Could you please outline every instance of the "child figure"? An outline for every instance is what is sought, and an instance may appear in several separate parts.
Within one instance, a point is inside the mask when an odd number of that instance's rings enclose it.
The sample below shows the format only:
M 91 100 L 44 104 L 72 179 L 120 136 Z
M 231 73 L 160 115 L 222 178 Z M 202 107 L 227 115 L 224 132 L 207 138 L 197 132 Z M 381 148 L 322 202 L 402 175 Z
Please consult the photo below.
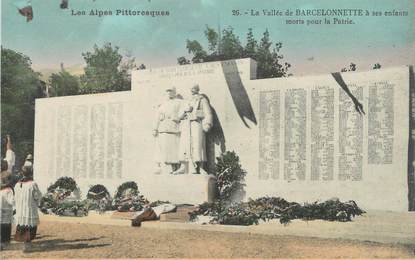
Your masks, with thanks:
M 0 186 L 0 225 L 1 223 L 0 229 L 1 233 L 0 240 L 0 250 L 2 250 L 4 246 L 10 243 L 11 237 L 11 229 L 12 225 L 14 202 L 15 204 L 14 197 L 14 192 L 11 185 L 11 173 L 7 171 L 8 168 L 7 161 L 3 160 L 1 161 Z
M 41 198 L 41 193 L 37 185 L 33 180 L 33 175 L 32 168 L 25 165 L 22 169 L 22 173 L 23 177 L 15 186 L 16 219 L 16 229 L 15 240 L 21 242 L 29 242 L 34 239 L 36 235 L 37 227 L 39 223 L 38 206 L 40 202 Z

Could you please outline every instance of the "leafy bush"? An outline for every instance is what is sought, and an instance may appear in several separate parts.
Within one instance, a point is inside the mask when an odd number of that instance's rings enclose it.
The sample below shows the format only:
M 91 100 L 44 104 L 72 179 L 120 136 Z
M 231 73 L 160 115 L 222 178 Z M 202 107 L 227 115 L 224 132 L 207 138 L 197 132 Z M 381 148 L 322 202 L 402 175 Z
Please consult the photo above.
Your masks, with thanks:
M 108 197 L 109 199 L 110 195 L 107 189 L 104 185 L 98 184 L 94 185 L 88 190 L 87 196 L 87 199 L 95 200 L 99 200 L 104 198 L 107 197 Z
M 242 192 L 245 185 L 243 182 L 246 174 L 246 170 L 243 170 L 238 157 L 235 152 L 228 151 L 217 157 L 217 161 L 215 169 L 216 182 L 217 192 L 217 199 L 221 204 L 225 205 L 231 203 L 237 194 Z
M 74 179 L 70 177 L 60 177 L 56 182 L 48 187 L 47 191 L 50 192 L 54 192 L 57 188 L 68 190 L 72 192 L 76 189 L 77 189 L 77 185 Z
M 69 200 L 68 197 L 73 192 L 79 189 L 74 179 L 70 177 L 61 177 L 53 184 L 48 187 L 47 192 L 42 198 L 40 204 L 40 209 L 44 214 L 48 214 L 52 213 L 58 215 L 66 215 L 70 214 L 74 216 L 84 216 L 88 214 L 88 208 L 87 201 Z
M 111 197 L 106 187 L 100 184 L 97 184 L 92 186 L 89 190 L 87 194 L 87 199 L 89 203 L 88 208 L 91 210 L 97 210 L 101 213 L 103 213 L 107 210 L 111 210 L 112 209 L 111 204 L 112 206 L 112 202 Z
M 361 215 L 365 212 L 359 208 L 354 201 L 341 202 L 337 199 L 333 199 L 320 203 L 316 202 L 302 205 L 295 202 L 290 202 L 278 197 L 263 197 L 255 200 L 250 200 L 247 202 L 233 203 L 224 208 L 219 202 L 201 204 L 198 210 L 190 213 L 190 219 L 195 220 L 199 215 L 212 216 L 211 223 L 215 223 L 229 225 L 247 225 L 258 224 L 259 220 L 268 221 L 274 219 L 279 219 L 280 223 L 287 224 L 294 219 L 312 220 L 319 219 L 333 221 L 351 221 L 352 217 Z
M 138 187 L 136 183 L 132 181 L 128 182 L 126 182 L 120 185 L 117 189 L 117 191 L 114 197 L 115 199 L 119 199 L 123 197 L 126 190 L 130 189 L 130 191 L 132 194 L 133 195 L 137 195 L 138 193 Z
M 88 215 L 88 208 L 87 203 L 84 199 L 84 201 L 64 201 L 58 202 L 55 208 L 53 208 L 53 213 L 54 213 L 61 216 L 66 215 L 73 214 L 73 216 L 84 216 Z
M 189 213 L 190 220 L 194 220 L 200 215 L 212 217 L 210 223 L 215 223 L 229 225 L 247 225 L 258 224 L 259 220 L 268 221 L 274 219 L 279 219 L 280 223 L 286 224 L 295 219 L 311 220 L 318 219 L 333 221 L 351 221 L 352 217 L 357 215 L 361 215 L 365 212 L 360 209 L 354 201 L 341 202 L 337 199 L 332 199 L 321 203 L 317 202 L 301 205 L 295 202 L 289 202 L 282 198 L 276 197 L 263 197 L 253 200 L 251 199 L 247 202 L 234 202 L 235 194 L 242 192 L 245 185 L 244 180 L 246 173 L 239 162 L 239 157 L 233 152 L 227 151 L 217 158 L 216 171 L 217 199 L 212 203 L 206 203 L 199 205 L 198 210 Z
M 113 205 L 113 209 L 120 211 L 138 211 L 143 209 L 145 205 L 149 203 L 149 202 L 144 196 L 139 193 L 137 184 L 131 181 L 130 182 L 126 182 L 120 185 L 117 189 L 117 191 L 114 197 Z
M 54 211 L 53 210 L 57 205 L 57 201 L 54 197 L 52 193 L 49 192 L 42 196 L 39 209 L 40 209 L 42 213 L 47 214 L 48 214 Z

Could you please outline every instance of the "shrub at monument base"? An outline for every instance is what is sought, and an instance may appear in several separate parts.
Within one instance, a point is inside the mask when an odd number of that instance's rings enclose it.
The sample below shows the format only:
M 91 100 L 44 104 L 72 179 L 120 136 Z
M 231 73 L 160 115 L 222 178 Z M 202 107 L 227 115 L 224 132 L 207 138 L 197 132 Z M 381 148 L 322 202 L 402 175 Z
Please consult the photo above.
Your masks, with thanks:
M 210 223 L 230 225 L 247 225 L 258 224 L 259 220 L 266 221 L 274 219 L 279 219 L 280 223 L 287 224 L 293 219 L 314 220 L 319 219 L 333 221 L 351 221 L 352 217 L 361 215 L 365 212 L 359 208 L 354 201 L 341 202 L 337 199 L 332 199 L 321 203 L 317 202 L 302 205 L 295 202 L 290 202 L 278 197 L 264 197 L 253 200 L 251 199 L 247 202 L 232 203 L 228 206 L 224 208 L 217 201 L 213 203 L 205 203 L 201 205 L 197 211 L 189 213 L 191 221 L 196 220 L 198 216 L 208 216 L 212 217 Z
M 227 151 L 220 156 L 216 158 L 217 160 L 215 167 L 215 171 L 217 191 L 217 200 L 222 202 L 226 204 L 231 202 L 235 197 L 239 193 L 243 192 L 244 185 L 244 180 L 246 172 L 241 166 L 239 158 L 234 151 Z
M 139 211 L 143 209 L 145 205 L 149 203 L 149 202 L 144 196 L 139 193 L 137 184 L 132 181 L 130 182 L 126 182 L 120 185 L 117 189 L 117 191 L 114 197 L 113 205 L 113 209 L 119 211 L 123 212 L 128 211 Z
M 365 212 L 360 209 L 354 201 L 341 202 L 337 199 L 332 199 L 321 203 L 315 202 L 314 203 L 301 205 L 295 202 L 289 202 L 282 198 L 276 197 L 263 197 L 253 200 L 251 199 L 247 202 L 237 202 L 235 198 L 239 194 L 243 193 L 245 175 L 246 171 L 242 169 L 239 159 L 235 152 L 231 152 L 227 151 L 217 158 L 216 171 L 217 199 L 212 203 L 206 203 L 199 205 L 199 209 L 190 213 L 190 220 L 196 220 L 198 216 L 207 216 L 211 217 L 210 223 L 230 225 L 247 225 L 258 224 L 260 220 L 266 221 L 274 219 L 279 219 L 280 223 L 286 224 L 295 219 L 311 220 L 318 219 L 333 221 L 351 221 L 352 217 L 363 214 Z
M 106 187 L 100 184 L 96 184 L 91 187 L 87 193 L 88 207 L 89 210 L 97 210 L 101 213 L 105 212 L 107 210 L 111 210 L 112 208 L 112 200 L 110 195 Z
M 75 216 L 80 217 L 89 215 L 88 214 L 88 202 L 84 200 L 82 201 L 64 201 L 58 202 L 53 212 L 54 214 L 62 216 Z
M 80 191 L 74 179 L 70 177 L 61 177 L 53 184 L 49 186 L 47 190 L 48 192 L 42 197 L 40 205 L 40 210 L 45 214 L 51 214 L 71 216 L 86 216 L 88 213 L 88 205 L 86 201 L 79 201 L 79 194 L 73 194 Z
M 64 189 L 69 191 L 72 192 L 77 188 L 77 185 L 74 179 L 70 177 L 61 177 L 53 184 L 48 187 L 47 190 L 48 192 L 52 192 L 56 190 L 57 189 Z

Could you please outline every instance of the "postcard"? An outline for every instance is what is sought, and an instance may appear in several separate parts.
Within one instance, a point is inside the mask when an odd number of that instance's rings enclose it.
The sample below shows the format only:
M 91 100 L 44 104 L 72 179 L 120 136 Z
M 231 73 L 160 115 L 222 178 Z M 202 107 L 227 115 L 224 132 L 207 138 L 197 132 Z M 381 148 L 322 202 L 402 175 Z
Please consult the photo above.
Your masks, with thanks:
M 234 0 L 2 0 L 1 5 L 1 251 L 6 258 L 366 258 L 415 258 L 415 145 L 414 124 L 415 3 L 410 0 L 327 1 Z

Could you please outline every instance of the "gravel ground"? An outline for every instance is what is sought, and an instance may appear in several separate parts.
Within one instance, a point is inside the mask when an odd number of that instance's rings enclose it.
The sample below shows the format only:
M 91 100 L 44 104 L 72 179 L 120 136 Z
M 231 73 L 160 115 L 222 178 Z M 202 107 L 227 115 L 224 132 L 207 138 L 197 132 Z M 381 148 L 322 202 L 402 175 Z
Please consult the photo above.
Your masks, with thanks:
M 24 252 L 23 244 L 13 242 L 1 255 L 5 258 L 20 258 L 24 257 L 47 258 L 142 258 L 230 258 L 304 258 L 319 258 L 323 257 L 332 258 L 403 258 L 414 257 L 415 245 L 385 244 L 334 239 L 322 239 L 287 236 L 276 236 L 240 233 L 217 232 L 192 230 L 178 230 L 158 229 L 121 226 L 109 226 L 90 224 L 63 223 L 43 221 L 38 230 L 38 238 L 32 242 L 32 246 Z

